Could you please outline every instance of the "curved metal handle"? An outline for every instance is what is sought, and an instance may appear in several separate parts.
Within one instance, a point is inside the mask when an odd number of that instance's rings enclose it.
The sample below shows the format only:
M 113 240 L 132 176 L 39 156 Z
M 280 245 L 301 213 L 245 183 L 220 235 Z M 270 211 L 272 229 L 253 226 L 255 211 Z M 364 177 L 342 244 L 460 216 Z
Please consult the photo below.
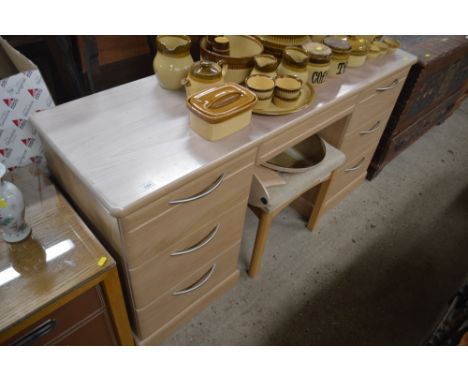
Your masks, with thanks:
M 171 253 L 171 256 L 177 256 L 191 253 L 196 251 L 202 248 L 211 242 L 214 238 L 218 232 L 220 227 L 220 226 L 219 222 L 208 234 L 206 237 L 196 244 L 188 248 Z
M 213 264 L 209 271 L 204 275 L 203 275 L 201 279 L 186 289 L 179 291 L 173 292 L 173 296 L 183 295 L 194 291 L 204 285 L 211 277 L 216 267 L 216 264 Z
M 169 201 L 169 204 L 180 204 L 189 202 L 197 200 L 204 197 L 208 195 L 214 191 L 220 186 L 224 179 L 225 175 L 223 172 L 217 179 L 216 179 L 214 183 L 205 190 L 195 195 L 182 199 L 175 200 L 171 201 Z
M 395 79 L 391 84 L 390 86 L 386 87 L 376 88 L 377 93 L 378 92 L 382 92 L 393 89 L 393 88 L 397 87 L 397 86 L 400 82 L 400 80 L 399 79 Z
M 371 129 L 363 131 L 360 131 L 360 135 L 365 135 L 373 133 L 378 130 L 379 130 L 380 124 L 380 119 Z
M 345 169 L 344 172 L 351 172 L 357 170 L 361 167 L 365 160 L 365 156 L 364 158 L 363 156 L 356 166 L 353 167 L 348 169 Z

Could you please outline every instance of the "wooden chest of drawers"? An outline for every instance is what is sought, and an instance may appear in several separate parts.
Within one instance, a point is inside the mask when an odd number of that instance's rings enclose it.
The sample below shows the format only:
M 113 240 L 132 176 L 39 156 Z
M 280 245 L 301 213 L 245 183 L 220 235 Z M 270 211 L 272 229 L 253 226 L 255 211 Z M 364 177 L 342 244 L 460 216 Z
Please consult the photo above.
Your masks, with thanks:
M 418 62 L 412 67 L 407 80 L 389 120 L 385 128 L 385 132 L 379 144 L 368 171 L 368 178 L 372 179 L 383 169 L 385 165 L 432 127 L 441 123 L 455 111 L 461 101 L 466 97 L 468 90 L 468 39 L 464 36 L 397 36 L 403 49 L 418 56 Z

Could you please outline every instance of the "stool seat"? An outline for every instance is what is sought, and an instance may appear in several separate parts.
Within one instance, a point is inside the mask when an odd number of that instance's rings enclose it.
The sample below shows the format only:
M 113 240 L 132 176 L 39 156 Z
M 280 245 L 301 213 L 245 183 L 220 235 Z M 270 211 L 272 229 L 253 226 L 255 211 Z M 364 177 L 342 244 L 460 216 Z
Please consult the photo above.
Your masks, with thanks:
M 281 177 L 286 183 L 267 187 L 266 188 L 254 172 L 249 202 L 249 206 L 258 214 L 260 220 L 258 228 L 249 270 L 249 275 L 254 278 L 260 270 L 261 260 L 263 256 L 269 229 L 273 218 L 292 202 L 304 193 L 327 180 L 333 172 L 345 162 L 346 157 L 342 152 L 323 140 L 326 151 L 325 156 L 321 162 L 312 168 L 304 172 L 298 173 L 280 173 Z
M 318 165 L 311 169 L 302 173 L 281 173 L 281 177 L 285 180 L 286 184 L 267 188 L 269 195 L 268 204 L 260 207 L 267 212 L 271 212 L 279 208 L 292 199 L 299 196 L 329 178 L 332 172 L 343 164 L 346 159 L 345 155 L 340 151 L 324 141 L 326 149 L 326 154 L 324 158 Z

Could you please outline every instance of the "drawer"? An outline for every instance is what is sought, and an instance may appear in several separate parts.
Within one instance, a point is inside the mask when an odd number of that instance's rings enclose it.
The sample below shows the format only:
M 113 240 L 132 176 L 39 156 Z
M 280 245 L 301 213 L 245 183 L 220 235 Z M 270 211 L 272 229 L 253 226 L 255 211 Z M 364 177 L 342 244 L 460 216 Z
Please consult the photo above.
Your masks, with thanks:
M 51 343 L 46 344 L 48 345 L 61 346 L 114 346 L 118 344 L 113 333 L 109 328 L 111 328 L 111 323 L 105 311 L 102 311 L 91 317 L 73 330 L 58 338 Z
M 365 174 L 374 152 L 374 148 L 373 148 L 360 154 L 355 157 L 350 159 L 336 171 L 331 180 L 328 190 L 327 195 L 327 200 L 333 196 L 339 192 L 349 184 L 361 176 L 364 172 Z
M 360 154 L 359 153 L 376 147 L 381 137 L 391 114 L 391 110 L 388 109 L 374 118 L 369 119 L 361 128 L 356 130 L 350 134 L 347 134 L 344 139 L 340 150 L 344 152 L 347 158 L 353 158 Z
M 403 71 L 388 77 L 384 80 L 373 86 L 368 90 L 363 92 L 357 105 L 354 111 L 348 127 L 348 134 L 357 130 L 361 129 L 364 124 L 371 119 L 375 119 L 378 115 L 387 110 L 391 112 L 402 88 L 407 74 L 407 69 Z
M 230 247 L 241 240 L 247 204 L 247 199 L 220 217 L 211 221 L 195 231 L 186 235 L 183 239 L 162 252 L 155 254 L 153 258 L 136 268 L 128 270 L 131 281 L 135 307 L 139 309 L 144 307 L 192 274 L 194 270 L 198 269 L 216 257 L 225 249 Z
M 79 325 L 83 320 L 99 311 L 104 309 L 104 307 L 98 286 L 90 289 L 37 322 L 16 335 L 6 342 L 5 345 L 26 345 L 31 346 L 48 344 L 53 341 L 64 333 Z
M 201 299 L 214 288 L 232 274 L 237 271 L 240 242 L 239 242 L 199 269 L 186 279 L 175 286 L 167 293 L 143 309 L 137 309 L 138 336 L 143 339 L 147 337 L 162 327 L 177 315 Z
M 155 252 L 160 252 L 179 241 L 188 233 L 214 219 L 234 205 L 248 197 L 252 175 L 254 155 L 250 153 L 248 157 L 244 156 L 227 167 L 219 168 L 209 174 L 193 182 L 196 186 L 189 184 L 172 193 L 153 204 L 122 221 L 122 232 L 127 251 L 127 256 L 126 260 L 130 268 L 135 268 L 153 257 Z M 213 190 L 198 199 L 183 203 L 171 204 L 171 202 L 187 198 L 206 190 Z M 136 224 L 141 221 L 145 222 L 140 225 Z
M 260 164 L 280 153 L 286 149 L 293 146 L 319 131 L 323 127 L 329 125 L 350 114 L 354 107 L 355 101 L 355 97 L 352 97 L 336 105 L 332 106 L 304 121 L 299 122 L 296 126 L 292 127 L 272 138 L 260 145 L 258 152 L 256 163 Z

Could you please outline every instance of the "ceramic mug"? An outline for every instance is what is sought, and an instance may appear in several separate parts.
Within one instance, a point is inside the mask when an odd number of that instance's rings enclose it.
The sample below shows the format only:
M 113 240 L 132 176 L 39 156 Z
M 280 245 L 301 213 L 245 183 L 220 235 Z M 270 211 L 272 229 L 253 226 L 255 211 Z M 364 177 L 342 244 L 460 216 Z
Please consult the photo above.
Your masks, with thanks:
M 246 79 L 245 83 L 248 89 L 255 93 L 257 97 L 257 101 L 256 108 L 264 108 L 268 107 L 271 102 L 275 86 L 275 82 L 272 78 L 267 75 L 261 74 L 255 74 L 250 76 Z
M 275 86 L 273 99 L 273 103 L 277 106 L 283 108 L 289 108 L 294 106 L 297 102 L 301 94 L 301 89 L 303 84 L 302 80 L 290 75 L 284 75 L 282 76 L 278 76 L 275 81 Z

